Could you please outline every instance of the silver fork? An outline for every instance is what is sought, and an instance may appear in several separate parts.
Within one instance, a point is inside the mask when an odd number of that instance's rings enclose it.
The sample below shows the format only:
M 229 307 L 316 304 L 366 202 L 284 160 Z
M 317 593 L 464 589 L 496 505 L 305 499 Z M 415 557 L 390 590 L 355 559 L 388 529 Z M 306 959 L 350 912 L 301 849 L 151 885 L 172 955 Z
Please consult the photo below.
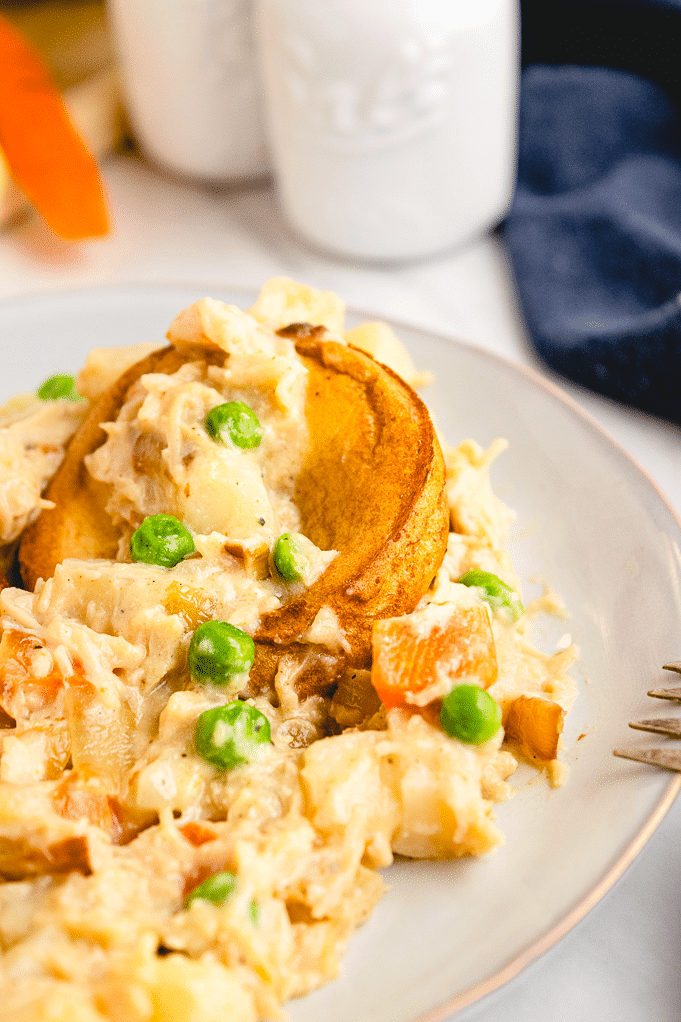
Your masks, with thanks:
M 614 750 L 614 755 L 639 762 L 651 764 L 671 770 L 681 771 L 681 749 L 654 748 L 640 751 L 626 750 Z M 654 733 L 673 738 L 681 738 L 681 718 L 659 718 L 632 722 L 628 725 L 634 729 Z M 654 688 L 646 694 L 652 697 L 681 702 L 681 686 Z M 663 665 L 663 669 L 681 674 L 681 660 L 670 662 Z

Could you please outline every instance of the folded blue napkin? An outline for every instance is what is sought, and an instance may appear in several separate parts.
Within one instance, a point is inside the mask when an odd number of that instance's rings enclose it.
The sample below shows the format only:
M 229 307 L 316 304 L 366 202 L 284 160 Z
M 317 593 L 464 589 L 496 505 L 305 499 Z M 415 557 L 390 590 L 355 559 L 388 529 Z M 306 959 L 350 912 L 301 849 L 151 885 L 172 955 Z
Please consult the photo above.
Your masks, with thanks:
M 523 68 L 521 83 L 518 184 L 511 209 L 501 229 L 513 264 L 520 304 L 533 342 L 540 357 L 564 377 L 627 404 L 681 423 L 681 0 L 588 0 L 543 0 L 543 5 L 533 1 L 522 4 Z

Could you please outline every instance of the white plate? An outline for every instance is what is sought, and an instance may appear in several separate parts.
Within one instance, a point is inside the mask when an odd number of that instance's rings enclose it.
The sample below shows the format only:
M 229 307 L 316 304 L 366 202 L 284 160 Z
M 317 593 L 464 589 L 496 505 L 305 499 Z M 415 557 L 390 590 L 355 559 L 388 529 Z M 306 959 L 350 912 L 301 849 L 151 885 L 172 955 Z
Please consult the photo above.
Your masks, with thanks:
M 645 690 L 660 677 L 660 664 L 679 655 L 676 639 L 681 633 L 681 526 L 655 487 L 625 453 L 554 387 L 488 353 L 410 327 L 396 327 L 420 368 L 433 370 L 437 378 L 425 394 L 440 429 L 452 443 L 471 436 L 484 445 L 503 435 L 511 444 L 492 470 L 496 492 L 519 513 L 509 548 L 529 596 L 540 591 L 530 577 L 542 577 L 562 595 L 571 620 L 549 622 L 536 639 L 548 651 L 567 630 L 581 648 L 579 700 L 569 719 L 564 757 L 571 769 L 566 787 L 554 793 L 526 767 L 516 775 L 517 795 L 497 811 L 508 844 L 484 860 L 443 863 L 398 863 L 386 872 L 390 890 L 371 919 L 351 941 L 340 979 L 290 1006 L 292 1022 L 437 1022 L 475 1002 L 504 983 L 564 935 L 615 882 L 657 826 L 679 789 L 681 778 L 612 757 L 613 747 L 646 744 L 646 739 L 627 730 L 627 721 L 652 714 Z M 101 289 L 0 305 L 3 367 L 0 399 L 35 387 L 51 373 L 76 371 L 90 347 L 161 339 L 174 313 L 203 294 L 197 287 L 130 287 Z M 211 287 L 204 292 L 247 308 L 253 295 Z

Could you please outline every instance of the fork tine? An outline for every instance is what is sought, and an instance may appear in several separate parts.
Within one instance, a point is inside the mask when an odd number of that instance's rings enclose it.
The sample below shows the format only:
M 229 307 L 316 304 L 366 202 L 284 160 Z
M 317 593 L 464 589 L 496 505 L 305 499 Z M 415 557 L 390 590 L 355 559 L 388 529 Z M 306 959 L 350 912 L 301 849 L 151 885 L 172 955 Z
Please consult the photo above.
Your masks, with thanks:
M 614 750 L 614 755 L 622 758 L 653 765 L 676 771 L 681 771 L 681 750 L 677 749 L 672 750 L 660 749 L 638 750 Z
M 659 719 L 648 719 L 630 723 L 629 726 L 634 729 L 665 735 L 669 737 L 681 737 L 681 718 L 661 718 Z
M 681 749 L 662 748 L 635 750 L 614 750 L 614 755 L 634 761 L 653 765 L 676 771 L 681 772 Z M 681 719 L 675 718 L 658 718 L 632 722 L 628 725 L 633 729 L 659 734 L 672 738 L 681 738 Z M 681 686 L 655 688 L 649 691 L 647 696 L 681 702 Z M 681 659 L 663 664 L 663 668 L 681 675 Z
M 677 686 L 673 687 L 664 687 L 658 688 L 648 691 L 648 696 L 665 699 L 681 701 L 681 686 Z

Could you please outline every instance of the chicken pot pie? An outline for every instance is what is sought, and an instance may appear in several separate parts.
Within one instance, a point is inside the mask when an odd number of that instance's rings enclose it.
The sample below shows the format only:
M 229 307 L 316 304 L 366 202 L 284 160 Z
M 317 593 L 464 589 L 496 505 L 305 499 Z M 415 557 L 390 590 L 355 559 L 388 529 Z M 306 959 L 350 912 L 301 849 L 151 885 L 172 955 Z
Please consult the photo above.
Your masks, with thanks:
M 206 298 L 178 314 L 168 332 L 169 345 L 92 353 L 76 382 L 79 395 L 57 388 L 51 399 L 15 398 L 0 418 L 0 520 L 7 572 L 15 583 L 0 590 L 0 983 L 7 1020 L 87 1022 L 248 1022 L 277 1017 L 282 1004 L 336 977 L 346 943 L 385 890 L 380 872 L 397 854 L 415 858 L 479 857 L 503 843 L 492 806 L 512 794 L 508 780 L 522 755 L 561 783 L 560 734 L 576 689 L 568 673 L 574 648 L 543 656 L 526 639 L 527 619 L 540 607 L 525 608 L 503 541 L 511 515 L 490 490 L 489 466 L 504 444 L 483 452 L 472 440 L 447 448 L 412 386 L 423 382 L 395 335 L 382 323 L 344 331 L 340 299 L 284 279 L 273 279 L 248 313 Z

